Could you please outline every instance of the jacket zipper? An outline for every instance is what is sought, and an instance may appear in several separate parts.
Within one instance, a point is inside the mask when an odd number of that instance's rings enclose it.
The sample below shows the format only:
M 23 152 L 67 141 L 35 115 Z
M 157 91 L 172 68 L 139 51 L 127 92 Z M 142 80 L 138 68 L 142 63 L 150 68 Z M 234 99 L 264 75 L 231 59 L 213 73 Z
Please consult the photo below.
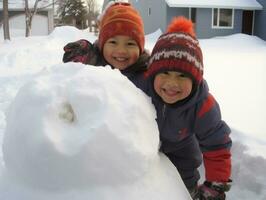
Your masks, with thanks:
M 163 152 L 162 142 L 161 137 L 162 132 L 161 131 L 163 131 L 163 126 L 164 128 L 166 118 L 165 114 L 166 110 L 166 104 L 164 104 L 162 108 L 162 119 L 163 117 L 161 124 L 162 122 L 161 126 L 160 135 L 160 136 L 159 151 Z
M 164 120 L 165 118 L 165 114 L 166 108 L 166 104 L 164 104 L 162 110 L 162 114 Z

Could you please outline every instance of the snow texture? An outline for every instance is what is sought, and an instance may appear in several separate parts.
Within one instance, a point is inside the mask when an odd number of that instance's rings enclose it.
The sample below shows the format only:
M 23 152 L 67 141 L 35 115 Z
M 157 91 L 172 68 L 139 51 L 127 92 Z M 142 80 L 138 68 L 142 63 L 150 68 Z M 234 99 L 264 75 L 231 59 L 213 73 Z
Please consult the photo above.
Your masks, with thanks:
M 81 64 L 67 63 L 43 69 L 36 77 L 25 84 L 18 92 L 8 111 L 6 128 L 3 143 L 3 155 L 8 176 L 12 177 L 26 184 L 29 188 L 33 187 L 48 190 L 61 190 L 78 189 L 82 188 L 92 196 L 96 195 L 94 199 L 106 199 L 103 195 L 108 192 L 108 199 L 125 199 L 125 195 L 129 195 L 131 199 L 144 199 L 153 198 L 154 191 L 159 192 L 156 199 L 163 199 L 166 194 L 171 194 L 171 199 L 188 199 L 189 195 L 177 171 L 167 159 L 162 154 L 158 154 L 159 136 L 156 120 L 156 113 L 149 98 L 118 71 L 110 68 L 87 66 Z M 106 191 L 98 197 L 97 188 L 105 188 L 112 187 L 112 192 Z M 124 187 L 125 194 L 120 196 L 121 187 Z M 166 187 L 160 187 L 162 181 L 169 185 Z M 96 188 L 91 192 L 90 188 Z M 115 192 L 118 188 L 120 192 Z

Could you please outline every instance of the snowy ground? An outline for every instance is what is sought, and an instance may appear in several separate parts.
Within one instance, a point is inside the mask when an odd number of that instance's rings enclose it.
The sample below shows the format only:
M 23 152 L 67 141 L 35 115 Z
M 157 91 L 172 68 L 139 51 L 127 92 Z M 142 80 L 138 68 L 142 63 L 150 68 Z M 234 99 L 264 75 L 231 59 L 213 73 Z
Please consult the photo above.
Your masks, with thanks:
M 205 71 L 204 75 L 208 82 L 212 92 L 220 104 L 224 120 L 232 127 L 233 149 L 233 188 L 228 194 L 228 200 L 240 200 L 251 199 L 262 200 L 266 199 L 266 179 L 265 175 L 266 161 L 266 143 L 264 125 L 266 114 L 266 96 L 265 92 L 266 82 L 265 76 L 266 72 L 266 42 L 256 37 L 239 34 L 230 36 L 199 40 L 204 54 Z M 60 86 L 59 75 L 51 81 L 50 76 L 44 73 L 52 72 L 58 67 L 65 68 L 61 61 L 63 53 L 62 47 L 68 42 L 83 38 L 93 41 L 97 38 L 94 34 L 78 30 L 72 27 L 60 27 L 48 36 L 42 36 L 26 38 L 22 37 L 16 37 L 9 41 L 0 40 L 0 146 L 2 146 L 7 124 L 6 114 L 18 91 L 26 82 L 31 81 L 32 85 L 28 85 L 26 96 L 33 93 L 40 97 L 45 87 L 47 92 L 54 91 L 54 87 L 58 88 L 57 81 Z M 0 195 L 4 200 L 23 199 L 27 200 L 40 199 L 75 199 L 79 200 L 87 198 L 89 193 L 90 199 L 111 199 L 118 199 L 119 195 L 125 199 L 132 199 L 136 198 L 133 191 L 139 191 L 142 187 L 146 187 L 151 179 L 146 178 L 150 175 L 143 175 L 143 179 L 137 181 L 129 187 L 121 185 L 119 187 L 111 186 L 94 187 L 89 190 L 83 187 L 75 187 L 70 190 L 55 189 L 51 191 L 39 187 L 30 189 L 28 185 L 18 181 L 5 173 L 3 154 L 1 150 L 0 155 Z M 162 169 L 169 169 L 169 177 L 173 176 L 173 172 L 167 160 L 162 156 L 158 157 L 154 155 L 152 163 L 160 162 L 152 170 L 158 174 L 153 181 L 159 180 L 166 184 L 165 188 L 170 185 L 183 188 L 163 174 Z M 80 150 L 80 146 L 72 141 L 82 141 L 75 137 L 68 140 L 65 135 L 60 135 L 72 147 L 57 144 L 58 139 L 42 134 L 55 143 L 60 156 L 71 155 L 70 150 Z M 23 148 L 23 143 L 18 152 L 15 147 L 18 142 L 13 134 L 10 144 L 6 149 L 12 154 L 14 160 L 16 160 L 16 153 L 18 161 L 23 161 L 20 155 L 26 156 L 30 150 L 44 150 L 38 147 Z M 166 191 L 163 186 L 157 187 L 155 183 L 149 190 L 157 190 L 149 193 L 137 193 L 151 199 L 162 199 L 158 194 Z M 60 71 L 62 80 L 72 79 L 72 75 L 81 73 L 66 67 L 65 72 Z M 15 125 L 22 125 L 23 113 L 13 114 L 10 121 L 11 127 Z M 160 32 L 147 36 L 146 48 L 151 50 Z M 37 76 L 56 84 L 47 84 L 44 80 L 41 84 L 39 91 L 32 82 Z M 32 108 L 31 104 L 35 102 L 25 97 L 16 100 L 20 103 L 26 102 L 23 109 Z M 149 151 L 142 149 L 133 153 L 136 157 L 135 161 Z M 33 163 L 26 162 L 20 165 L 31 169 Z M 30 139 L 34 135 L 32 131 L 22 126 L 21 130 L 29 130 Z M 38 153 L 28 156 L 38 161 Z M 140 165 L 140 171 L 149 168 L 144 165 Z M 177 193 L 167 194 L 170 198 L 174 198 Z M 84 90 L 79 93 L 82 97 L 87 95 Z M 75 173 L 64 168 L 63 173 Z M 136 150 L 134 143 L 130 143 L 132 149 Z M 126 155 L 131 157 L 133 151 L 129 151 Z M 72 133 L 68 129 L 61 133 Z M 116 150 L 123 149 L 122 143 Z M 153 113 L 151 107 L 146 113 Z M 79 169 L 77 165 L 73 165 L 74 170 Z M 149 147 L 154 150 L 156 144 Z M 78 81 L 79 85 L 86 82 Z M 80 63 L 76 68 L 82 68 Z M 78 87 L 74 85 L 71 91 Z M 46 166 L 40 166 L 43 171 Z M 21 143 L 29 141 L 24 141 L 22 136 Z M 129 109 L 123 105 L 122 109 Z M 146 142 L 143 138 L 139 142 Z M 116 163 L 110 159 L 109 163 Z M 48 96 L 59 95 L 55 93 Z M 21 121 L 16 121 L 16 116 Z M 74 98 L 73 102 L 79 101 Z M 105 140 L 104 145 L 109 143 Z M 115 89 L 121 87 L 116 85 Z M 30 122 L 25 119 L 26 124 Z M 113 166 L 119 169 L 118 165 Z M 174 175 L 177 181 L 178 176 Z M 114 101 L 119 104 L 119 100 Z M 30 118 L 34 122 L 35 118 Z M 132 89 L 133 93 L 137 91 Z

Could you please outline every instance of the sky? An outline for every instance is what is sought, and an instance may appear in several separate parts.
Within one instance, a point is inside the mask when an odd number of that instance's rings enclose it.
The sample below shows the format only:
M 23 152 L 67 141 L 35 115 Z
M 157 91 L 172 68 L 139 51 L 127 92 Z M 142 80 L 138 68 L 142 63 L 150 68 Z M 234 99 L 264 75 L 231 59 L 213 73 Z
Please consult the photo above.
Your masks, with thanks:
M 102 5 L 103 4 L 103 0 L 96 0 L 99 5 Z
M 164 199 L 165 194 L 171 199 L 187 199 L 187 193 L 176 171 L 163 154 L 157 154 L 158 142 L 158 133 L 155 120 L 155 112 L 148 98 L 116 70 L 71 63 L 62 64 L 63 47 L 66 43 L 82 38 L 93 41 L 97 38 L 94 34 L 71 27 L 57 27 L 49 36 L 12 37 L 11 41 L 3 41 L 2 31 L 0 37 L 0 147 L 0 195 L 5 200 L 20 200 L 50 199 L 55 200 L 72 199 L 79 200 L 89 197 L 93 199 Z M 232 127 L 231 136 L 233 140 L 232 157 L 232 171 L 233 187 L 227 196 L 229 200 L 266 199 L 266 143 L 264 127 L 264 121 L 266 113 L 265 101 L 266 47 L 266 42 L 254 36 L 236 34 L 228 36 L 200 40 L 204 58 L 204 77 L 208 82 L 211 92 L 220 104 L 223 119 Z M 161 31 L 146 36 L 146 48 L 151 50 Z M 202 166 L 200 169 L 203 181 L 204 175 Z M 15 36 L 19 32 L 13 31 Z

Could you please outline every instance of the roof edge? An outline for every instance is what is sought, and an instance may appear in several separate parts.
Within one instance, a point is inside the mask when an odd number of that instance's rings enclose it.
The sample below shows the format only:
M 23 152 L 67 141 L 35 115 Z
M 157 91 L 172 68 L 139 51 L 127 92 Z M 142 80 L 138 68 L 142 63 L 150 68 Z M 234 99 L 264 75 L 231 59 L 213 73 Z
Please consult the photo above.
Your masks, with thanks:
M 263 6 L 258 2 L 256 0 L 257 4 L 258 5 L 250 6 L 240 6 L 242 5 L 236 6 L 219 5 L 212 5 L 196 4 L 187 3 L 189 4 L 182 3 L 178 3 L 172 4 L 168 1 L 167 0 L 165 1 L 169 7 L 174 7 L 195 8 L 217 8 L 234 9 L 251 10 L 263 10 Z

